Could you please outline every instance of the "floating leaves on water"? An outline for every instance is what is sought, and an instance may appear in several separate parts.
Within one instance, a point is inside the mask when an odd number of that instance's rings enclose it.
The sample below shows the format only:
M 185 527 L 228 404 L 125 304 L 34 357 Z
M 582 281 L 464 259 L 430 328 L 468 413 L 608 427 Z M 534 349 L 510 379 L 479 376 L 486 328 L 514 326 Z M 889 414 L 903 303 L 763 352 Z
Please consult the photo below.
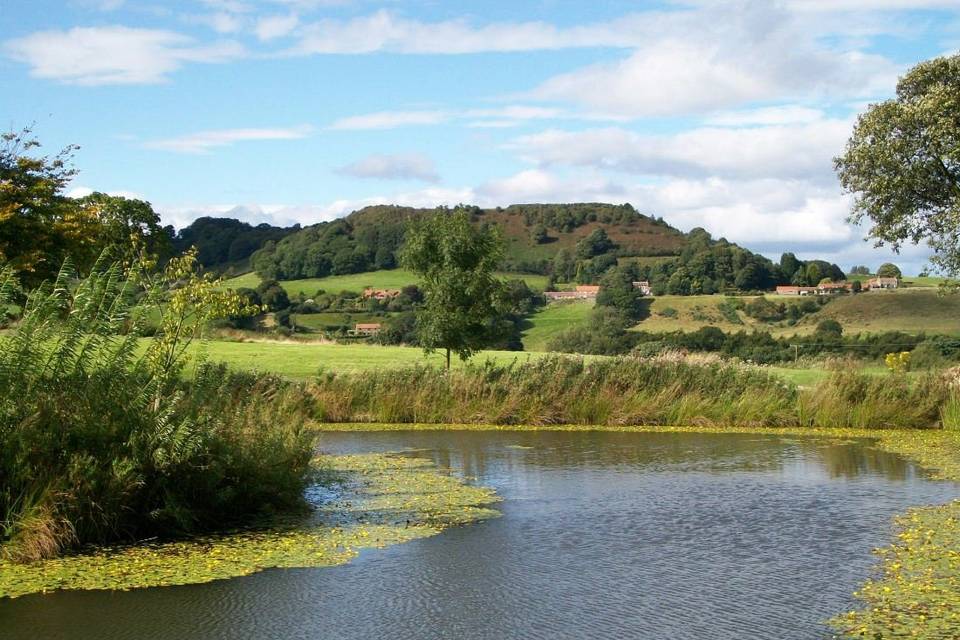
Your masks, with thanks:
M 285 527 L 193 539 L 186 541 L 116 547 L 25 565 L 0 561 L 0 596 L 13 597 L 62 589 L 124 589 L 200 583 L 246 575 L 269 568 L 320 567 L 346 563 L 362 549 L 382 547 L 434 535 L 450 526 L 464 524 L 500 515 L 488 506 L 500 500 L 491 489 L 469 486 L 455 477 L 442 473 L 428 460 L 377 454 L 324 457 L 324 469 L 345 479 L 337 499 L 318 506 L 307 521 Z

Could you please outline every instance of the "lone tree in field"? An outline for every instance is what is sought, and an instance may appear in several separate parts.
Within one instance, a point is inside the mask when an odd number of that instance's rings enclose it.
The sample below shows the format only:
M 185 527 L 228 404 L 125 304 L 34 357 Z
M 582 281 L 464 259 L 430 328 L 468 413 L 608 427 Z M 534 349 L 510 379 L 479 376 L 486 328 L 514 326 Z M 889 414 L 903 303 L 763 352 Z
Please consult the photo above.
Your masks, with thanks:
M 417 311 L 416 332 L 421 345 L 427 353 L 443 348 L 446 353 L 446 368 L 450 368 L 451 352 L 456 353 L 463 361 L 499 337 L 500 303 L 504 286 L 493 274 L 503 255 L 502 241 L 495 227 L 474 227 L 466 210 L 458 207 L 452 211 L 443 210 L 434 215 L 412 221 L 405 235 L 405 242 L 401 255 L 401 264 L 419 275 L 425 299 Z
M 843 187 L 857 196 L 850 220 L 858 224 L 868 217 L 872 224 L 868 234 L 880 245 L 890 243 L 896 251 L 906 240 L 917 244 L 924 239 L 935 252 L 931 262 L 948 275 L 960 275 L 960 55 L 937 58 L 917 65 L 898 82 L 896 98 L 872 106 L 860 116 L 844 153 L 833 161 Z

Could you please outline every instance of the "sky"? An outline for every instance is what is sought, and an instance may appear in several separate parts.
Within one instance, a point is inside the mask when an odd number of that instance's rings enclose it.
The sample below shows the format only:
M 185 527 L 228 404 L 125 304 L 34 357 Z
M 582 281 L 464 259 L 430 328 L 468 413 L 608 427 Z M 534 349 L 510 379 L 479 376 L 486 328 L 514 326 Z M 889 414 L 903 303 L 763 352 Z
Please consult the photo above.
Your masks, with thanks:
M 17 129 L 32 125 L 47 154 L 76 143 L 74 196 L 95 190 L 149 200 L 167 223 L 182 227 L 201 215 L 227 215 L 254 223 L 309 224 L 332 219 L 369 204 L 494 206 L 530 202 L 627 202 L 684 230 L 699 227 L 777 259 L 781 251 L 874 267 L 894 256 L 863 240 L 864 230 L 846 223 L 852 197 L 842 192 L 832 168 L 859 114 L 870 104 L 893 97 L 898 77 L 919 61 L 960 50 L 960 0 L 781 0 L 746 1 L 506 0 L 0 0 L 0 128 Z M 926 247 L 907 247 L 893 260 L 913 274 L 925 266 Z

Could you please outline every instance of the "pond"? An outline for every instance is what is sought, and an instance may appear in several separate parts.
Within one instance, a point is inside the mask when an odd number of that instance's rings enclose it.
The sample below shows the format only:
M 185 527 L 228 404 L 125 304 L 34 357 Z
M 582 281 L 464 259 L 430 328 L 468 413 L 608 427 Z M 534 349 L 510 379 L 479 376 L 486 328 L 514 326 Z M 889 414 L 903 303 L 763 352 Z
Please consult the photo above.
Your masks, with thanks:
M 501 493 L 501 517 L 382 550 L 365 551 L 349 565 L 320 569 L 270 570 L 248 577 L 200 585 L 119 592 L 66 592 L 0 601 L 0 638 L 154 639 L 215 638 L 513 638 L 772 639 L 820 639 L 832 636 L 823 621 L 855 605 L 851 594 L 869 574 L 875 560 L 870 551 L 891 541 L 893 516 L 911 506 L 945 502 L 958 496 L 957 485 L 928 481 L 913 465 L 862 442 L 788 438 L 774 435 L 586 432 L 403 431 L 324 434 L 321 448 L 336 453 L 399 451 L 431 460 Z

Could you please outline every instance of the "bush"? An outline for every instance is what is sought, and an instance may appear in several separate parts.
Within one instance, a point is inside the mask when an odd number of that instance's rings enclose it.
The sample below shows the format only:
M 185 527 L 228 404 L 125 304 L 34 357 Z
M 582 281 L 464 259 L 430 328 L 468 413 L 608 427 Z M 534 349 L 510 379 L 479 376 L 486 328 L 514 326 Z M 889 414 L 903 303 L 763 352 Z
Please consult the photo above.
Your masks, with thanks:
M 298 391 L 277 379 L 229 373 L 221 367 L 201 366 L 190 384 L 175 376 L 180 369 L 178 336 L 162 331 L 152 340 L 145 356 L 140 354 L 136 330 L 120 335 L 138 311 L 130 306 L 136 286 L 114 266 L 71 285 L 70 274 L 63 272 L 55 285 L 31 293 L 20 325 L 0 345 L 0 555 L 23 562 L 53 556 L 78 545 L 183 535 L 248 524 L 250 520 L 300 508 L 309 475 L 312 441 L 304 428 L 304 412 Z

